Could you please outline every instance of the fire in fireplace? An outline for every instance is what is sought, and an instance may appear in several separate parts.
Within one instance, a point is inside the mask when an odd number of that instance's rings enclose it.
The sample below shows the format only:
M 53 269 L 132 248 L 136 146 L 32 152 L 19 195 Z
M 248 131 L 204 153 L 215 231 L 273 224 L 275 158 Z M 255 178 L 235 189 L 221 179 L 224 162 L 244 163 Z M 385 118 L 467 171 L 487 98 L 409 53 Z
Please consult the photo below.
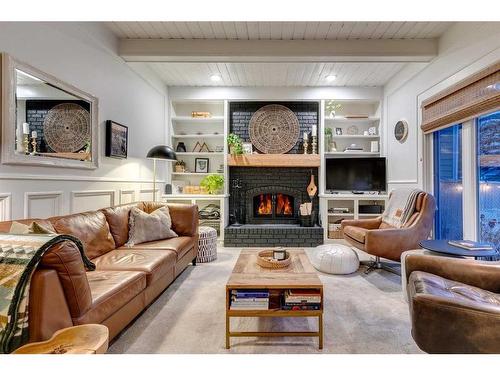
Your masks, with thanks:
M 254 208 L 254 217 L 294 217 L 294 197 L 286 194 L 280 193 L 271 194 L 269 193 L 263 193 L 256 196 L 255 195 L 253 204 Z

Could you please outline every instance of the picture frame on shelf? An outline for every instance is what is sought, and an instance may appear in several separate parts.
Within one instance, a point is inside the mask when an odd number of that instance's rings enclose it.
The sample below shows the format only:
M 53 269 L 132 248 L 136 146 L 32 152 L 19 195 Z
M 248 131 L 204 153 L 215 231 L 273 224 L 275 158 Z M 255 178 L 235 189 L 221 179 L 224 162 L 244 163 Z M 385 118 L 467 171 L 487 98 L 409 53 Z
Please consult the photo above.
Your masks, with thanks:
M 251 142 L 244 142 L 242 143 L 243 153 L 246 154 L 252 154 L 253 152 L 253 147 Z
M 338 135 L 342 135 L 343 133 L 343 132 L 342 128 L 338 127 L 336 128 L 335 129 L 335 134 Z
M 127 158 L 128 150 L 128 127 L 126 126 L 111 120 L 106 120 L 106 139 L 105 156 L 114 158 L 125 159 Z
M 209 171 L 209 158 L 195 158 L 195 173 L 208 173 Z

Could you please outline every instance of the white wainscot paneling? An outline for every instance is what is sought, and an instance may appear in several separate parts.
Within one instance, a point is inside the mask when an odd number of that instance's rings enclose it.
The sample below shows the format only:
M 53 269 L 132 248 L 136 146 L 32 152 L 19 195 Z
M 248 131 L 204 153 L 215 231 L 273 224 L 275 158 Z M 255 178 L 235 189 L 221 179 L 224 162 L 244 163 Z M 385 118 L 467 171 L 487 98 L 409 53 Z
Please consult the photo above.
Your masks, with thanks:
M 139 200 L 142 201 L 153 201 L 153 194 L 154 190 L 152 189 L 141 189 L 139 192 Z M 160 197 L 160 193 L 159 189 L 156 189 L 156 198 L 159 199 Z
M 128 190 L 124 189 L 120 189 L 119 194 L 119 204 L 126 204 L 130 203 L 135 202 L 135 197 L 136 193 L 135 190 L 131 189 Z
M 12 219 L 12 200 L 11 193 L 0 193 L 0 221 L 7 221 Z
M 63 191 L 53 191 L 45 192 L 39 191 L 41 192 L 25 192 L 24 197 L 24 218 L 44 218 L 62 215 L 62 205 Z
M 75 213 L 96 210 L 107 207 L 114 206 L 115 204 L 115 190 L 86 190 L 82 191 L 71 191 L 70 210 L 71 213 Z

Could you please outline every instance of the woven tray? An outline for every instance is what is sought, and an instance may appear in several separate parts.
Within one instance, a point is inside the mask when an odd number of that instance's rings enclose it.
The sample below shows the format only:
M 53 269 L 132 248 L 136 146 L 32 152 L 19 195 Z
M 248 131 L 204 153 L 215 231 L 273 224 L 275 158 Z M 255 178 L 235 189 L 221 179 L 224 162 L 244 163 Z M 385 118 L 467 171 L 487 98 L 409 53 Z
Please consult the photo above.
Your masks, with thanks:
M 277 260 L 273 259 L 273 250 L 265 250 L 259 252 L 257 258 L 257 264 L 262 267 L 267 268 L 274 269 L 278 269 L 287 267 L 291 264 L 291 260 L 289 252 L 286 252 L 286 258 L 283 260 Z

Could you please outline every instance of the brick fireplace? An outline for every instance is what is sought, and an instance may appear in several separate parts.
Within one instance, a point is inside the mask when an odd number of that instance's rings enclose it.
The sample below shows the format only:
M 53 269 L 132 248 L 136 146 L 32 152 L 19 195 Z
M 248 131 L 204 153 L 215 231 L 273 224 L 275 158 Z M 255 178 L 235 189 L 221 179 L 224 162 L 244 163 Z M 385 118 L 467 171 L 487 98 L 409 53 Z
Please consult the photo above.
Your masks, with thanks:
M 323 243 L 323 229 L 318 225 L 311 227 L 301 226 L 299 211 L 300 203 L 311 202 L 306 190 L 312 174 L 318 185 L 318 167 L 297 167 L 290 163 L 290 166 L 282 167 L 229 166 L 229 190 L 230 195 L 229 204 L 230 224 L 225 230 L 224 241 L 226 246 L 244 247 L 261 246 L 313 247 Z M 264 105 L 271 104 L 278 104 L 285 105 L 294 112 L 299 121 L 301 134 L 305 132 L 310 132 L 313 125 L 318 125 L 318 102 L 238 102 L 230 104 L 230 132 L 238 134 L 244 141 L 249 141 L 248 126 L 252 114 Z M 288 154 L 302 154 L 303 147 L 301 138 Z M 319 210 L 319 201 L 317 196 L 312 199 L 314 217 L 317 219 Z M 236 189 L 233 181 L 239 181 Z

